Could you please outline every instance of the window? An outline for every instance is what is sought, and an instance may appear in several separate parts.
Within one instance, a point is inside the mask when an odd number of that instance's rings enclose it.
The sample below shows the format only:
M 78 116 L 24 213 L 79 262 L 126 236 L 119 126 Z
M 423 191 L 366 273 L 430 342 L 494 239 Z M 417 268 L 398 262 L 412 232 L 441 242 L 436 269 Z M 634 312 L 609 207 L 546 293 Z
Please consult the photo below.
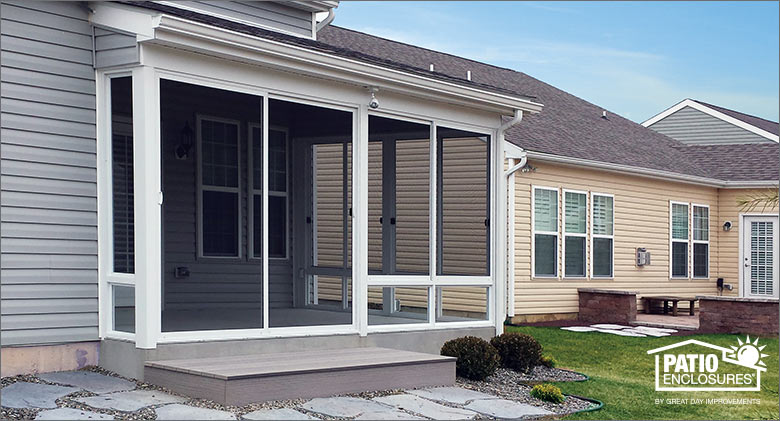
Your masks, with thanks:
M 134 273 L 134 194 L 133 153 L 132 78 L 128 77 L 111 78 L 111 183 L 112 195 L 111 199 L 112 217 L 113 272 L 130 274 Z
M 564 191 L 564 222 L 563 226 L 564 232 L 564 277 L 586 277 L 586 247 L 587 225 L 587 194 L 582 192 Z
M 594 193 L 592 195 L 592 222 L 591 251 L 592 255 L 591 270 L 592 277 L 599 277 L 610 278 L 614 276 L 613 260 L 614 252 L 614 197 L 610 195 Z
M 198 121 L 199 166 L 200 186 L 199 198 L 200 202 L 200 237 L 199 245 L 200 255 L 206 257 L 240 257 L 240 231 L 239 176 L 240 172 L 239 155 L 239 122 L 199 116 Z
M 288 259 L 288 249 L 287 245 L 288 237 L 288 150 L 287 133 L 284 129 L 270 127 L 268 134 L 268 145 L 269 149 L 268 160 L 268 248 L 269 258 Z M 250 257 L 262 258 L 262 181 L 263 177 L 262 164 L 262 134 L 261 127 L 256 124 L 250 124 L 251 164 L 252 169 L 250 173 L 251 190 L 252 236 Z
M 557 277 L 558 233 L 558 190 L 539 187 L 534 188 L 533 203 L 533 228 L 534 263 L 533 268 L 535 277 Z
M 676 278 L 688 278 L 688 273 L 689 219 L 689 205 L 684 203 L 671 202 L 671 223 L 670 227 L 671 231 L 671 257 L 670 261 L 671 269 L 671 277 Z
M 709 207 L 705 205 L 692 205 L 693 219 L 693 277 L 698 278 L 705 278 L 709 277 Z

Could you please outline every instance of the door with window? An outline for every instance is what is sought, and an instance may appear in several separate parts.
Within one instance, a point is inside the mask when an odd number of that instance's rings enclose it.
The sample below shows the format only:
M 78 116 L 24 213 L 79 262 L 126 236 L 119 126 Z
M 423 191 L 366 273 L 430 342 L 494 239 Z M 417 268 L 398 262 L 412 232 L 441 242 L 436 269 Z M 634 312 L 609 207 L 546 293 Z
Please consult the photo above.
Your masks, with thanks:
M 780 261 L 778 251 L 778 218 L 774 216 L 745 216 L 742 232 L 743 250 L 742 260 L 743 282 L 742 295 L 748 297 L 778 297 L 778 262 Z

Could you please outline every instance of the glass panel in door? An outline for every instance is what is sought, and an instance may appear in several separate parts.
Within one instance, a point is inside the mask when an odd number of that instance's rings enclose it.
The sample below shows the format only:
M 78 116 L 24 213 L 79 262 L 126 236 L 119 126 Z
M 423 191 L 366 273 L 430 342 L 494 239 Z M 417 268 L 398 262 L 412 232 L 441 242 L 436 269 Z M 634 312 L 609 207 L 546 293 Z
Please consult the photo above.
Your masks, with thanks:
M 757 217 L 755 218 L 746 218 L 747 225 L 745 235 L 744 277 L 747 281 L 747 295 L 754 296 L 766 296 L 770 297 L 778 295 L 777 286 L 778 275 L 777 266 L 778 246 L 777 219 L 770 217 Z

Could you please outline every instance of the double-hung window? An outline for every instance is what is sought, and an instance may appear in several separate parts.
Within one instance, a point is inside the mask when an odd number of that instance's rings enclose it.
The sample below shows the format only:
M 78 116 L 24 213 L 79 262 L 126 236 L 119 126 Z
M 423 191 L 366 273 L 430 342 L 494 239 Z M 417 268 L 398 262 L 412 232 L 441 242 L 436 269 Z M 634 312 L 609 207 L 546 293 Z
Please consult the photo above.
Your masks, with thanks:
M 534 277 L 558 277 L 558 190 L 540 187 L 534 187 L 533 202 L 533 209 L 534 273 Z
M 688 272 L 689 222 L 689 205 L 685 203 L 671 202 L 670 214 L 671 222 L 670 226 L 671 248 L 670 270 L 672 278 L 688 278 Z
M 703 205 L 696 205 L 692 205 L 693 239 L 693 254 L 692 258 L 693 264 L 693 278 L 705 278 L 709 277 L 709 206 Z
M 268 145 L 269 149 L 268 160 L 268 254 L 269 258 L 283 259 L 288 258 L 287 238 L 288 228 L 287 212 L 288 204 L 288 153 L 287 130 L 280 128 L 270 127 L 268 133 Z M 251 258 L 262 258 L 262 182 L 263 178 L 262 159 L 262 135 L 261 126 L 255 123 L 249 125 L 251 150 L 250 157 L 250 203 L 252 216 L 251 223 Z
M 198 116 L 197 130 L 199 149 L 199 216 L 200 220 L 199 241 L 199 255 L 205 257 L 240 257 L 240 173 L 239 122 L 211 117 Z
M 614 198 L 612 195 L 593 193 L 591 200 L 592 205 L 591 212 L 592 221 L 591 236 L 591 276 L 595 278 L 610 278 L 614 276 Z
M 564 277 L 586 277 L 586 271 L 587 204 L 587 194 L 583 192 L 568 191 L 564 189 L 564 222 L 563 226 L 564 234 L 563 252 L 564 258 Z

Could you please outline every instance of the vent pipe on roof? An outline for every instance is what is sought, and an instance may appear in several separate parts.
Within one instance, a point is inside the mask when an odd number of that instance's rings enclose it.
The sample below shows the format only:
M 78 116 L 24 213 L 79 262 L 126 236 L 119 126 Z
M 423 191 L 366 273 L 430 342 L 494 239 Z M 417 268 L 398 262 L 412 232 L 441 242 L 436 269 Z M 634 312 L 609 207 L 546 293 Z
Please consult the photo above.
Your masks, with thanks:
M 602 111 L 602 115 L 601 117 L 605 119 L 608 119 L 606 110 L 604 110 Z
M 472 80 L 472 74 L 470 70 L 468 70 L 467 73 L 467 80 L 470 81 Z
M 434 65 L 432 62 L 429 67 L 429 71 L 434 72 Z

